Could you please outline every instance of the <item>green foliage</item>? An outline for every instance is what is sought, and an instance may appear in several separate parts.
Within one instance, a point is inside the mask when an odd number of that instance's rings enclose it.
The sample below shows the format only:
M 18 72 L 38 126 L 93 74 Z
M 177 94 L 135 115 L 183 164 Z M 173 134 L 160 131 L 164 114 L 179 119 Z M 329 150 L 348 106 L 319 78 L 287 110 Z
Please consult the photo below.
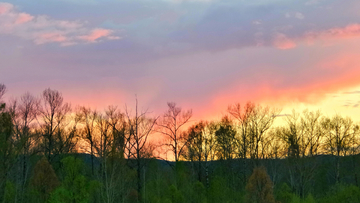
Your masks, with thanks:
M 5 104 L 0 103 L 0 202 L 3 198 L 3 197 L 5 190 L 7 178 L 7 175 L 10 169 L 11 164 L 14 159 L 14 152 L 13 147 L 14 147 L 12 138 L 13 126 L 11 115 L 5 110 Z M 1 85 L 0 83 L 0 87 L 1 89 Z
M 207 201 L 206 193 L 206 189 L 202 183 L 198 181 L 196 181 L 193 185 L 192 193 L 194 193 L 191 195 L 192 199 L 191 197 L 192 202 L 197 203 L 206 203 Z
M 320 203 L 356 203 L 360 202 L 360 188 L 353 185 L 349 185 L 349 186 L 338 184 L 328 193 L 328 195 L 320 200 Z
M 173 203 L 182 203 L 186 200 L 185 199 L 182 193 L 178 189 L 175 185 L 170 185 L 170 187 L 168 189 L 167 194 L 165 198 L 169 199 Z
M 231 192 L 225 179 L 219 176 L 216 177 L 212 179 L 210 187 L 208 191 L 208 198 L 209 202 L 213 203 L 222 202 L 227 203 L 225 202 L 230 202 Z
M 267 108 L 261 108 L 249 102 L 244 109 L 239 105 L 230 107 L 230 114 L 237 119 L 236 123 L 226 116 L 219 122 L 200 122 L 189 129 L 188 133 L 169 133 L 181 139 L 171 144 L 175 157 L 175 170 L 164 162 L 155 159 L 150 161 L 144 157 L 151 157 L 152 146 L 147 146 L 146 139 L 141 143 L 146 147 L 140 149 L 141 154 L 135 154 L 134 131 L 140 130 L 142 125 L 132 124 L 132 118 L 124 119 L 124 114 L 112 107 L 104 113 L 94 111 L 93 117 L 72 117 L 70 105 L 63 102 L 62 96 L 59 92 L 48 89 L 44 92 L 40 106 L 34 119 L 39 121 L 28 125 L 23 130 L 16 120 L 22 117 L 0 102 L 0 203 L 14 202 L 21 203 L 70 203 L 102 202 L 113 203 L 117 202 L 130 203 L 142 202 L 153 203 L 213 203 L 262 202 L 271 203 L 275 202 L 273 195 L 273 185 L 264 168 L 257 168 L 249 178 L 245 189 L 245 184 L 249 174 L 251 162 L 266 166 L 276 184 L 276 201 L 280 203 L 323 203 L 360 202 L 360 189 L 353 185 L 342 185 L 345 183 L 358 185 L 359 155 L 353 157 L 358 151 L 360 133 L 359 126 L 349 119 L 338 116 L 328 118 L 318 113 L 304 112 L 303 117 L 299 114 L 288 115 L 286 125 L 276 129 L 269 135 L 267 131 L 276 115 Z M 185 125 L 191 116 L 191 110 L 180 115 L 181 109 L 170 103 L 170 113 L 176 113 L 175 119 L 183 120 Z M 69 152 L 77 149 L 75 144 L 79 140 L 83 149 L 91 149 L 91 157 L 86 154 L 80 155 L 81 159 L 69 156 Z M 188 153 L 186 158 L 192 162 L 180 161 L 185 149 Z M 30 132 L 31 137 L 21 138 L 20 131 Z M 89 137 L 84 141 L 84 136 L 76 137 L 85 134 Z M 0 100 L 3 93 L 0 86 Z M 39 156 L 48 155 L 43 158 L 39 161 Z M 344 183 L 332 187 L 337 182 Z M 92 128 L 85 130 L 84 125 Z M 147 120 L 144 116 L 136 117 Z M 320 151 L 328 154 L 319 155 Z
M 289 203 L 291 202 L 294 195 L 291 191 L 291 189 L 286 183 L 282 183 L 280 187 L 278 189 L 277 187 L 276 194 L 276 199 L 282 203 Z
M 303 202 L 306 203 L 316 203 L 315 199 L 314 198 L 311 193 L 310 193 Z
M 8 181 L 7 180 L 5 188 L 4 201 L 3 199 L 4 203 L 6 203 L 15 202 L 16 190 L 15 186 L 12 182 Z
M 84 168 L 83 162 L 79 159 L 69 156 L 69 157 L 62 159 L 62 161 L 64 168 L 65 176 L 60 187 L 54 191 L 51 195 L 49 203 L 54 203 L 69 202 L 78 203 L 85 203 L 90 201 L 91 193 L 98 185 L 97 181 L 88 181 L 83 174 Z

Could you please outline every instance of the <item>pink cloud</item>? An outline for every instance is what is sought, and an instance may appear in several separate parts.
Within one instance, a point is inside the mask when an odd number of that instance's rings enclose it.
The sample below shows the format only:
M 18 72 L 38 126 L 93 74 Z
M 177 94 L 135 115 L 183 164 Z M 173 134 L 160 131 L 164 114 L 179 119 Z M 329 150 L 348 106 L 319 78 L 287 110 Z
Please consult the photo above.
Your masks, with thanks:
M 326 30 L 318 32 L 310 32 L 306 33 L 306 39 L 310 40 L 321 39 L 325 40 L 330 39 L 344 39 L 349 38 L 360 37 L 360 24 L 350 24 L 345 27 L 339 27 L 333 28 Z
M 38 36 L 35 41 L 36 44 L 42 44 L 50 42 L 64 42 L 69 40 L 60 33 L 55 32 L 51 32 L 49 33 L 43 33 Z
M 20 24 L 25 23 L 31 21 L 34 17 L 26 13 L 20 13 L 15 22 L 15 24 Z
M 81 36 L 79 37 L 82 39 L 89 42 L 95 42 L 97 39 L 108 36 L 111 34 L 111 31 L 106 29 L 94 29 L 90 34 Z
M 0 15 L 6 14 L 7 13 L 11 10 L 12 10 L 14 6 L 12 4 L 6 3 L 0 3 Z
M 296 47 L 296 43 L 290 39 L 284 34 L 281 33 L 277 33 L 274 39 L 273 44 L 276 48 L 281 49 L 291 49 Z
M 120 39 L 120 37 L 111 35 L 113 32 L 112 30 L 99 28 L 93 29 L 85 27 L 86 24 L 78 21 L 74 21 L 56 20 L 44 15 L 34 16 L 23 12 L 19 12 L 14 5 L 7 3 L 0 3 L 0 34 L 13 35 L 24 39 L 31 40 L 36 44 L 54 43 L 58 43 L 62 46 L 67 46 L 87 42 L 99 42 L 99 39 L 109 40 Z
M 97 29 L 92 30 L 90 34 L 81 36 L 79 38 L 85 41 L 90 42 L 95 42 L 99 39 L 101 38 L 105 38 L 110 40 L 114 40 L 119 39 L 121 38 L 116 36 L 111 36 L 111 35 L 113 31 L 108 29 L 97 28 Z
M 313 45 L 315 41 L 327 41 L 341 39 L 347 39 L 360 37 L 360 24 L 350 24 L 344 27 L 336 27 L 325 30 L 319 31 L 313 31 L 307 32 L 301 37 L 293 39 L 288 38 L 285 34 L 281 33 L 276 33 L 273 39 L 273 46 L 279 49 L 291 49 L 296 47 L 298 42 L 299 43 L 303 41 L 304 41 L 309 45 Z

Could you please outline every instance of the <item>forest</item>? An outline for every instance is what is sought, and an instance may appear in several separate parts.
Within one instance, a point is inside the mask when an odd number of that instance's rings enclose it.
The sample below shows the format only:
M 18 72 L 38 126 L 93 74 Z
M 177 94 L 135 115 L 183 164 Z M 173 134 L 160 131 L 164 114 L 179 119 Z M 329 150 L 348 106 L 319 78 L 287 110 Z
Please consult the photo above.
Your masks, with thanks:
M 72 107 L 63 97 L 59 91 L 47 88 L 38 97 L 26 92 L 20 97 L 5 101 L 6 88 L 5 84 L 0 84 L 0 203 L 96 203 L 137 203 L 180 203 L 184 202 L 199 203 L 318 203 L 360 202 L 360 194 L 358 172 L 360 172 L 360 159 L 359 155 L 360 133 L 359 123 L 339 114 L 329 117 L 318 111 L 294 111 L 290 114 L 282 114 L 282 110 L 249 102 L 244 104 L 236 103 L 225 107 L 228 113 L 219 120 L 197 121 L 192 119 L 193 113 L 191 109 L 186 110 L 171 102 L 164 105 L 166 109 L 162 115 L 153 116 L 147 111 L 140 110 L 135 99 L 135 108 L 110 106 L 102 112 L 85 106 Z M 161 137 L 154 143 L 154 137 Z

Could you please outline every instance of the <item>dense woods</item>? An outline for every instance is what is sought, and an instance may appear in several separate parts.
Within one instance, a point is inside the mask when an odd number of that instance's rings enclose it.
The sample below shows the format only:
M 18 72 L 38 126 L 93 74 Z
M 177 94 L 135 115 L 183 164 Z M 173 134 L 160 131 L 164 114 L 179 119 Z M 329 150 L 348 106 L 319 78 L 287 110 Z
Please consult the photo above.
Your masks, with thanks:
M 220 120 L 204 121 L 192 120 L 192 109 L 184 110 L 173 102 L 166 104 L 164 114 L 152 117 L 148 111 L 141 111 L 136 100 L 134 109 L 110 106 L 102 112 L 83 106 L 73 107 L 65 101 L 61 93 L 52 89 L 45 89 L 39 97 L 26 93 L 19 98 L 4 101 L 3 96 L 6 92 L 6 86 L 0 83 L 0 202 L 47 202 L 51 203 L 66 202 L 125 202 L 172 203 L 189 202 L 199 203 L 240 202 L 280 202 L 284 203 L 297 202 L 360 202 L 360 194 L 358 173 L 360 172 L 359 160 L 360 126 L 350 118 L 337 115 L 331 117 L 323 115 L 320 111 L 293 112 L 288 115 L 281 114 L 281 110 L 248 102 L 244 104 L 234 104 L 227 107 L 228 114 Z M 161 143 L 150 142 L 151 137 L 161 137 Z M 275 120 L 280 120 L 279 124 L 274 124 Z

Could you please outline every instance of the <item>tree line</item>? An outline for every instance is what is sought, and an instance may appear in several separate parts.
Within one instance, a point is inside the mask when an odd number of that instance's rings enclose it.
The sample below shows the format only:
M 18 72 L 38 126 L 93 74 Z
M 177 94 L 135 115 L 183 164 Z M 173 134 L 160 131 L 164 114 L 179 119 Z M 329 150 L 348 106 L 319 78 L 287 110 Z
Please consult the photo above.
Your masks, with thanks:
M 300 113 L 295 111 L 288 115 L 282 115 L 280 109 L 259 105 L 249 102 L 243 105 L 238 103 L 228 106 L 226 115 L 218 121 L 192 121 L 192 110 L 184 110 L 173 102 L 167 103 L 167 110 L 161 115 L 152 117 L 150 113 L 139 109 L 137 99 L 134 108 L 110 106 L 102 112 L 83 106 L 72 108 L 59 91 L 48 88 L 43 91 L 40 98 L 27 93 L 18 98 L 6 102 L 2 99 L 7 87 L 0 83 L 0 202 L 242 202 L 289 202 L 308 198 L 312 198 L 311 194 L 319 194 L 319 198 L 333 187 L 349 189 L 342 184 L 352 184 L 351 189 L 358 190 L 358 180 L 357 176 L 360 132 L 359 125 L 350 118 L 338 114 L 331 117 L 324 115 L 319 111 L 304 111 Z M 154 144 L 148 140 L 153 136 L 162 136 L 161 144 Z M 161 160 L 170 153 L 173 161 Z M 342 170 L 349 165 L 354 169 L 350 172 Z M 274 125 L 275 120 L 281 120 L 280 124 Z M 344 161 L 347 156 L 351 160 Z M 276 195 L 272 197 L 274 188 Z M 260 194 L 265 196 L 259 199 Z

